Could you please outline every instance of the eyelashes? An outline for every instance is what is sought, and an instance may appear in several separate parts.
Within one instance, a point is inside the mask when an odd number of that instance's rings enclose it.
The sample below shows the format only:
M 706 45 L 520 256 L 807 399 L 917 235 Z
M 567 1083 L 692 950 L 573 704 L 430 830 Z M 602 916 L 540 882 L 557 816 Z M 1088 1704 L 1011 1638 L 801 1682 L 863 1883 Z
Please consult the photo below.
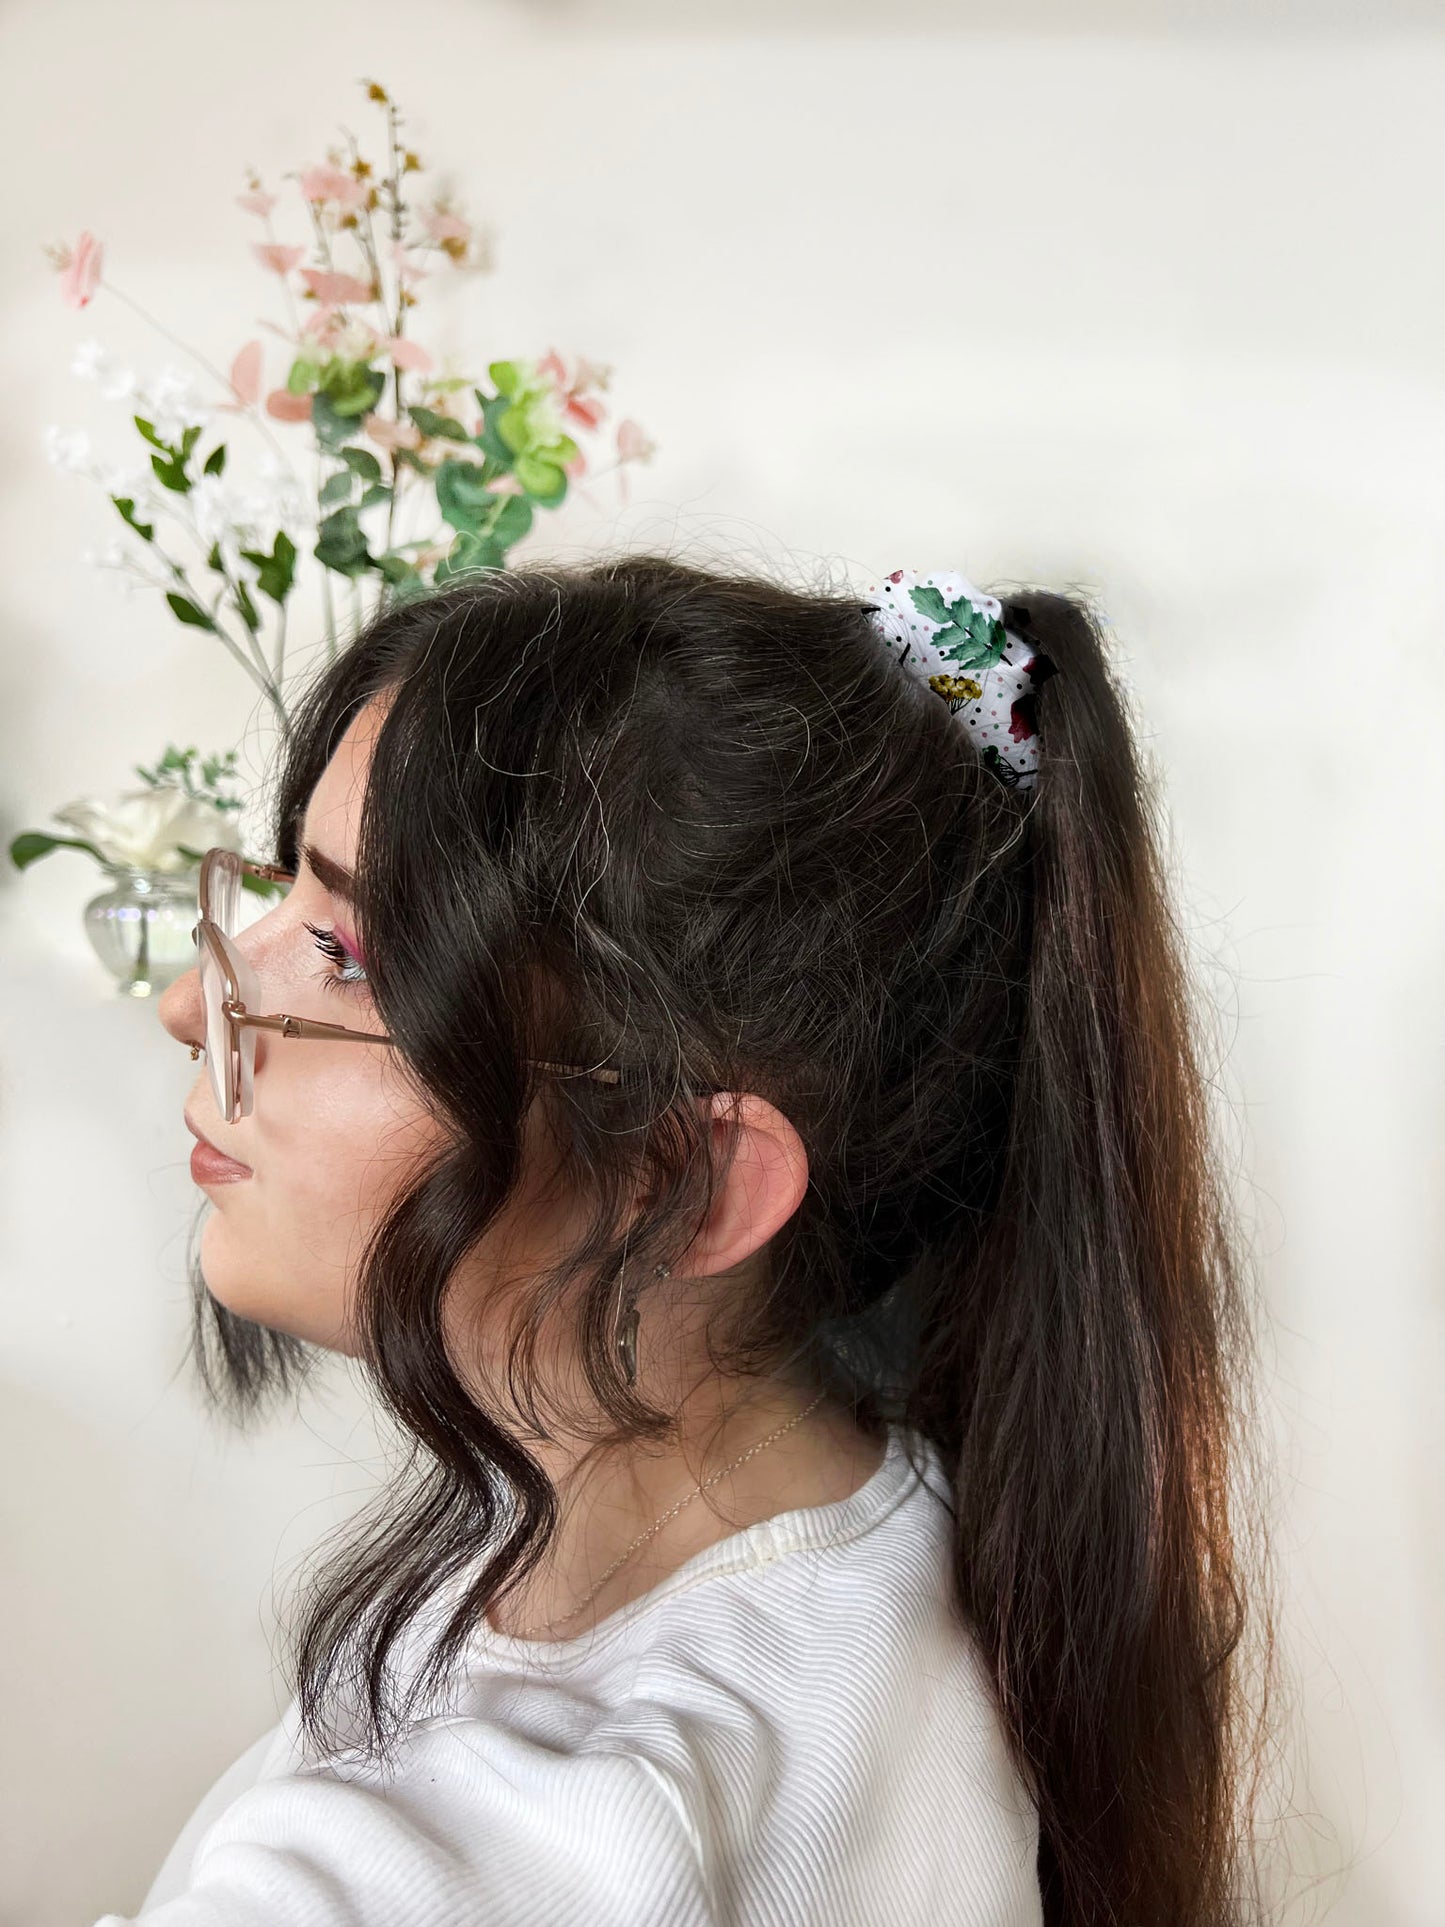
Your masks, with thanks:
M 331 931 L 322 929 L 306 921 L 303 925 L 313 936 L 317 948 L 335 964 L 342 967 L 335 972 L 323 972 L 318 979 L 324 988 L 345 990 L 366 985 L 367 977 L 364 968 Z

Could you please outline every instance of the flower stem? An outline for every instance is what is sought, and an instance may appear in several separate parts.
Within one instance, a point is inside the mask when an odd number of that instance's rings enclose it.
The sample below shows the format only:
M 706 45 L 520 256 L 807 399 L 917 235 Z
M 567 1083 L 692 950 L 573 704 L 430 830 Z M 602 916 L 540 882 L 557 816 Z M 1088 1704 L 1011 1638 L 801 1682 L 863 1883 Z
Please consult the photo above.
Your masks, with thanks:
M 235 397 L 235 391 L 228 377 L 220 373 L 209 360 L 174 334 L 115 284 L 102 280 L 98 284 L 127 305 L 165 338 L 194 360 L 219 382 L 229 396 Z M 289 457 L 268 426 L 262 413 L 254 404 L 246 404 L 242 411 L 250 416 L 277 455 L 290 467 Z

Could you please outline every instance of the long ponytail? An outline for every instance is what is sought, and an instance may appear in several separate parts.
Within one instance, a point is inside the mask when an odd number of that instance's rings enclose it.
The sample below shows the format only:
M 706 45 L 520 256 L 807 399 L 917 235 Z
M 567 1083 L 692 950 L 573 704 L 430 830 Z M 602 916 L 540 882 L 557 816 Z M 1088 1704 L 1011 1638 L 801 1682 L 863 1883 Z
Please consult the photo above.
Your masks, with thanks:
M 1040 1877 L 1048 1923 L 1220 1927 L 1240 1921 L 1236 1726 L 1240 1697 L 1233 1664 L 1246 1622 L 1227 1493 L 1249 1345 L 1241 1262 L 1217 1171 L 1182 948 L 1169 906 L 1154 808 L 1091 614 L 1075 599 L 1030 591 L 1003 602 L 1006 624 L 1035 643 L 1055 669 L 1037 699 L 1041 762 L 1025 826 L 1031 905 L 1014 1090 L 994 1203 L 974 1248 L 971 1289 L 935 1301 L 924 1333 L 919 1408 L 934 1434 L 957 1428 L 958 1569 L 963 1604 L 990 1657 L 1011 1741 L 1040 1808 Z

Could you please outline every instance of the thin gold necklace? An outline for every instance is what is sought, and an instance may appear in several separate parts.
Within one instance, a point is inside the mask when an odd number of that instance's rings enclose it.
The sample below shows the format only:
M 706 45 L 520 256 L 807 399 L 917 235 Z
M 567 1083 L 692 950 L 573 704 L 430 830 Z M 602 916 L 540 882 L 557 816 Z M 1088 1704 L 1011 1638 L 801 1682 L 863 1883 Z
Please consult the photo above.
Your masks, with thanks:
M 537 1632 L 550 1630 L 576 1617 L 596 1598 L 608 1580 L 635 1551 L 683 1508 L 711 1485 L 798 1424 L 814 1410 L 826 1395 L 826 1391 L 820 1391 L 815 1399 L 791 1420 L 755 1444 L 733 1462 L 696 1487 L 635 1540 L 606 1571 L 588 1595 L 568 1613 L 548 1621 L 530 1625 L 510 1637 L 525 1639 Z

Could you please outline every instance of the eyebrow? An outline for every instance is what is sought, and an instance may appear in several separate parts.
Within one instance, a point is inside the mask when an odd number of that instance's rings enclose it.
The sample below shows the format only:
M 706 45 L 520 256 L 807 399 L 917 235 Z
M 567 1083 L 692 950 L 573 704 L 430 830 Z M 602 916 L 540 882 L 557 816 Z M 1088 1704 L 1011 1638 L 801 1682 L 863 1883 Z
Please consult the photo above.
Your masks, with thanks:
M 307 842 L 302 845 L 302 854 L 307 865 L 327 891 L 354 908 L 355 902 L 353 873 L 318 849 L 313 843 Z

